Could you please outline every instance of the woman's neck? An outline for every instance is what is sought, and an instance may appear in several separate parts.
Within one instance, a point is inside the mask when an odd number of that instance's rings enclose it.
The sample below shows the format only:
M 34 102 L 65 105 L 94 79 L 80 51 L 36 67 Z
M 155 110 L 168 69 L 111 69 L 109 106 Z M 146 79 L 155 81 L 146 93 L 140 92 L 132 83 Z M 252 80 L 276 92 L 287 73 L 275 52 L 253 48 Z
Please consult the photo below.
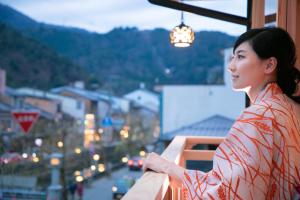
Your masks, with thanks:
M 258 97 L 259 93 L 265 89 L 267 85 L 275 81 L 267 81 L 266 83 L 262 84 L 259 85 L 255 87 L 251 86 L 249 86 L 246 90 L 246 92 L 252 104 L 253 103 L 254 103 L 256 98 Z
M 246 89 L 246 92 L 251 102 L 252 103 L 253 103 L 258 95 L 264 88 L 263 86 L 259 86 L 261 87 L 257 87 L 253 88 L 255 87 L 250 87 Z

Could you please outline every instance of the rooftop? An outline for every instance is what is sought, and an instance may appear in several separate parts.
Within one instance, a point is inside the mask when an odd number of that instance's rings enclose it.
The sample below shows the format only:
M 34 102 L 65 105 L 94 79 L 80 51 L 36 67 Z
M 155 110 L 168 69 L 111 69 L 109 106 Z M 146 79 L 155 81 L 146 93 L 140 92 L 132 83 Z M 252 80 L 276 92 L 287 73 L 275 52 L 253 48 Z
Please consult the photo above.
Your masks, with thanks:
M 210 117 L 203 120 L 187 126 L 183 126 L 183 127 L 173 131 L 165 133 L 161 135 L 161 140 L 168 141 L 172 140 L 175 136 L 206 136 L 221 137 L 225 137 L 230 129 L 232 125 L 234 122 L 234 120 L 220 115 L 214 115 Z

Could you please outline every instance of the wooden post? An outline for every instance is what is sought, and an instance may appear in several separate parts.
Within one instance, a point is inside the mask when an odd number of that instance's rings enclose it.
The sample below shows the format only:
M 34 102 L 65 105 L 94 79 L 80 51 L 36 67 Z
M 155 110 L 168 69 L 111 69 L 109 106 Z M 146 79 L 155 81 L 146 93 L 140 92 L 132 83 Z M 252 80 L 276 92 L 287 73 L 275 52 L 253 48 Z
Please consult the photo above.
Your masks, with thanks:
M 277 17 L 276 22 L 277 20 L 277 26 L 278 26 L 288 31 L 291 36 L 293 39 L 296 45 L 297 55 L 298 60 L 297 61 L 296 66 L 300 71 L 300 1 L 298 0 L 278 0 Z M 300 91 L 298 88 L 297 95 L 300 95 Z M 299 87 L 300 89 L 300 84 Z
M 287 24 L 287 0 L 278 0 L 277 8 L 276 23 L 277 27 L 280 27 L 286 30 Z
M 265 0 L 253 0 L 252 3 L 252 14 L 251 19 L 252 23 L 251 24 L 251 28 L 259 28 L 264 27 L 265 23 L 265 11 L 264 13 L 265 7 Z

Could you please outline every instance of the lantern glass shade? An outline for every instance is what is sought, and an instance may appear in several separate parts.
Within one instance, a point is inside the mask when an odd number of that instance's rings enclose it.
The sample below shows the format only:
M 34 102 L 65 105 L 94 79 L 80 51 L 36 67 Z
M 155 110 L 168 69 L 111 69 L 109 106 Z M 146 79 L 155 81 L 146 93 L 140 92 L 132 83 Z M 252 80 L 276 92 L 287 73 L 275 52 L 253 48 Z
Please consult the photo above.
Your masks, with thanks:
M 61 163 L 60 162 L 59 158 L 51 158 L 50 162 L 51 166 L 57 166 Z
M 176 47 L 186 47 L 190 46 L 193 42 L 195 37 L 192 28 L 186 25 L 182 22 L 181 24 L 173 28 L 173 29 L 170 33 L 170 38 L 171 44 L 172 44 Z

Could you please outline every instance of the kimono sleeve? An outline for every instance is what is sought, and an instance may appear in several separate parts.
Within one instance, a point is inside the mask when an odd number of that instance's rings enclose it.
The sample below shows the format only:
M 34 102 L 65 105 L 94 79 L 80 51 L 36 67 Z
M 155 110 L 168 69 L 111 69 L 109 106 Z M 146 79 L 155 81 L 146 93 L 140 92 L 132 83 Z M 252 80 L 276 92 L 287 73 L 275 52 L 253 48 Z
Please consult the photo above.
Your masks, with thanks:
M 230 130 L 225 140 L 220 144 L 215 153 L 213 160 L 213 169 L 207 173 L 193 170 L 186 170 L 183 177 L 183 183 L 186 195 L 190 199 L 267 199 L 269 188 L 269 181 L 271 173 L 273 152 L 272 150 L 273 142 L 272 119 L 263 116 L 259 116 L 255 113 L 244 111 L 244 113 L 239 117 Z

